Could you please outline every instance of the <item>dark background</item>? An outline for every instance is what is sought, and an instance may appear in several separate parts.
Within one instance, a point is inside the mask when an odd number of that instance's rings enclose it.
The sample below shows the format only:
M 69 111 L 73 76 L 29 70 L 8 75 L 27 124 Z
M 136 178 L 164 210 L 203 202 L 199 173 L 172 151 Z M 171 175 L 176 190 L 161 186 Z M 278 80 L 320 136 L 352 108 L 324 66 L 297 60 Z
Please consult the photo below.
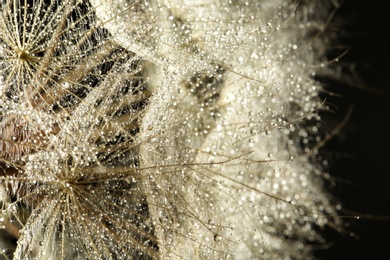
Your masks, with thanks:
M 328 89 L 340 94 L 340 97 L 331 97 L 326 100 L 333 105 L 336 112 L 332 120 L 341 122 L 345 116 L 349 107 L 353 105 L 353 112 L 346 126 L 333 138 L 329 141 L 321 151 L 329 159 L 330 165 L 329 172 L 336 180 L 336 185 L 331 192 L 338 198 L 347 212 L 339 212 L 346 215 L 361 214 L 362 218 L 356 219 L 345 218 L 347 232 L 343 235 L 328 229 L 324 230 L 324 236 L 331 244 L 331 249 L 321 250 L 315 254 L 321 259 L 390 259 L 390 115 L 389 111 L 390 105 L 390 13 L 385 1 L 346 0 L 336 14 L 333 22 L 338 25 L 341 17 L 343 22 L 338 33 L 342 43 L 349 48 L 348 52 L 340 61 L 340 65 L 348 64 L 356 74 L 355 81 L 341 83 L 333 82 L 328 82 Z M 347 233 L 352 232 L 354 237 Z

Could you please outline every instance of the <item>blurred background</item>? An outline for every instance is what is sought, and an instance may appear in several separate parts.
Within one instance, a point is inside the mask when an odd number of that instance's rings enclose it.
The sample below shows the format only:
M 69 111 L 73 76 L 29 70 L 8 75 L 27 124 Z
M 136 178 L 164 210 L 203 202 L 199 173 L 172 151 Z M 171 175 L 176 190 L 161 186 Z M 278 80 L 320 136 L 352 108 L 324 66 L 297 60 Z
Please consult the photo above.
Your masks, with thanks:
M 325 230 L 324 235 L 330 243 L 331 248 L 326 250 L 319 250 L 316 255 L 321 259 L 390 259 L 390 109 L 390 53 L 389 22 L 390 14 L 384 0 L 380 1 L 345 0 L 334 19 L 336 24 L 342 19 L 341 31 L 337 31 L 343 45 L 349 49 L 348 53 L 340 59 L 340 64 L 349 64 L 350 74 L 355 80 L 346 79 L 345 82 L 329 82 L 329 90 L 339 94 L 339 97 L 333 97 L 326 99 L 332 105 L 336 113 L 331 120 L 342 121 L 350 108 L 353 107 L 352 113 L 347 123 L 338 134 L 330 140 L 320 152 L 329 159 L 329 172 L 337 180 L 332 192 L 340 201 L 346 211 L 346 215 L 354 214 L 371 215 L 355 219 L 345 219 L 348 231 L 344 234 L 338 234 L 331 229 Z

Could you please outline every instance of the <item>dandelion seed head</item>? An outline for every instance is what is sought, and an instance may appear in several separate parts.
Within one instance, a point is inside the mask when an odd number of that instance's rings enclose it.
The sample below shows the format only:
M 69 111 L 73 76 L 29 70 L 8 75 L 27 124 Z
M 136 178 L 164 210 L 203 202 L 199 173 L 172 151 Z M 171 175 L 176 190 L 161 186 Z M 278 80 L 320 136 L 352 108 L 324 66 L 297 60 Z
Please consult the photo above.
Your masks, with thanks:
M 303 120 L 319 120 L 316 111 L 322 102 L 317 95 L 322 86 L 313 78 L 317 71 L 326 67 L 324 35 L 313 37 L 326 22 L 328 3 L 303 1 L 300 5 L 293 1 L 155 1 L 64 1 L 48 0 L 29 5 L 27 1 L 5 1 L 1 2 L 0 39 L 0 126 L 2 209 L 7 218 L 20 233 L 14 259 L 66 259 L 73 258 L 122 259 L 194 258 L 207 259 L 230 258 L 309 258 L 311 252 L 305 241 L 322 242 L 321 237 L 315 232 L 314 225 L 321 227 L 339 219 L 325 216 L 324 212 L 334 215 L 334 209 L 328 196 L 322 189 L 321 170 L 311 163 L 301 146 L 309 146 L 317 129 L 298 128 Z

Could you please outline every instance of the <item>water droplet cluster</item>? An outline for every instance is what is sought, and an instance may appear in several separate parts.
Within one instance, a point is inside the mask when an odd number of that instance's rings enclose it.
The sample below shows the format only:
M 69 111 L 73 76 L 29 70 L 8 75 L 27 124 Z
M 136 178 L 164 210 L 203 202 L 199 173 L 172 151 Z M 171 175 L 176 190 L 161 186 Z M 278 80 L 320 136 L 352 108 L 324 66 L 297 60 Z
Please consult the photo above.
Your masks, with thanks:
M 319 125 L 312 131 L 303 127 L 306 120 L 319 121 L 317 112 L 322 103 L 318 96 L 322 86 L 313 78 L 318 71 L 329 69 L 325 67 L 326 36 L 323 32 L 331 5 L 325 1 L 237 1 L 118 0 L 108 1 L 48 0 L 0 2 L 0 225 L 18 240 L 13 259 L 20 259 L 281 259 L 286 258 L 309 259 L 311 250 L 307 243 L 322 243 L 321 237 L 315 230 L 331 222 L 338 223 L 331 200 L 322 187 L 322 170 L 312 164 L 305 148 L 305 140 L 316 140 Z

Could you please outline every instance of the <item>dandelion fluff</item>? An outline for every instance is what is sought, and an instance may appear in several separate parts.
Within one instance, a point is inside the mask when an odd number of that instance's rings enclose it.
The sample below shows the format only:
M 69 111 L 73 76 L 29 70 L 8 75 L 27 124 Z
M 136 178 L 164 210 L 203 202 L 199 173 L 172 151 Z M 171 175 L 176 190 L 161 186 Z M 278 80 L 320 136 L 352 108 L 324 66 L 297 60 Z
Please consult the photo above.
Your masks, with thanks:
M 51 1 L 2 1 L 0 30 L 1 74 L 0 132 L 1 178 L 1 221 L 16 230 L 18 242 L 13 259 L 281 259 L 310 259 L 313 253 L 310 244 L 324 243 L 317 230 L 329 224 L 340 225 L 331 198 L 323 188 L 323 171 L 311 162 L 305 146 L 313 134 L 303 126 L 306 121 L 320 119 L 317 113 L 323 102 L 318 96 L 322 86 L 314 78 L 319 71 L 328 70 L 325 56 L 328 38 L 323 31 L 335 3 L 327 1 L 179 1 L 174 0 L 134 1 Z

